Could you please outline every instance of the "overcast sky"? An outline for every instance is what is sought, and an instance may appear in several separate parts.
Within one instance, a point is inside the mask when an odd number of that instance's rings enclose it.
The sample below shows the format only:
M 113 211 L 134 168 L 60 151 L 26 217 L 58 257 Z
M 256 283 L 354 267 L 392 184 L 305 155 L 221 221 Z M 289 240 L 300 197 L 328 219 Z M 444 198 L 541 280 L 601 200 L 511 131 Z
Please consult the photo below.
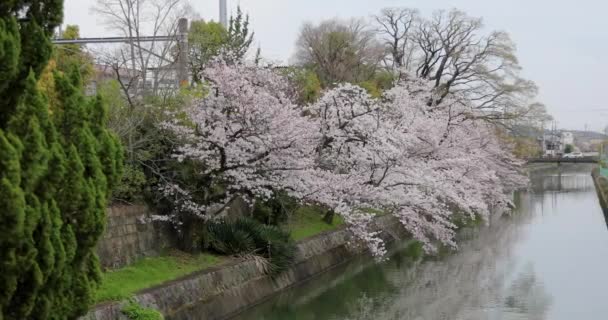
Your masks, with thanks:
M 399 6 L 417 8 L 425 15 L 431 14 L 433 10 L 457 8 L 465 11 L 472 16 L 483 17 L 487 29 L 508 31 L 517 45 L 520 63 L 523 67 L 524 76 L 536 82 L 540 89 L 539 100 L 547 105 L 549 111 L 556 119 L 560 128 L 583 130 L 587 124 L 589 129 L 602 130 L 608 123 L 608 113 L 606 77 L 608 66 L 606 54 L 608 47 L 608 20 L 605 16 L 608 11 L 608 0 L 579 0 L 575 1 L 553 0 L 418 0 L 228 0 L 230 9 L 234 11 L 238 3 L 251 17 L 251 22 L 256 35 L 255 42 L 260 45 L 264 56 L 274 60 L 289 61 L 300 26 L 305 21 L 317 21 L 334 17 L 348 18 L 353 17 L 367 17 L 378 12 L 383 8 Z M 89 11 L 95 0 L 65 0 L 65 23 L 79 25 L 83 37 L 112 36 L 102 25 L 101 20 Z M 191 4 L 202 18 L 217 20 L 219 8 L 218 0 L 192 0 Z

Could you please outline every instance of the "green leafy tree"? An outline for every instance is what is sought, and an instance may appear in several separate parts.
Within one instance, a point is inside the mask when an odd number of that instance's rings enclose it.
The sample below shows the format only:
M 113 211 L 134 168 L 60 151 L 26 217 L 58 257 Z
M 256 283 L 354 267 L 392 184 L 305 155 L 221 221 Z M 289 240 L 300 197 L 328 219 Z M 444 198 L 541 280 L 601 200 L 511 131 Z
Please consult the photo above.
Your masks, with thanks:
M 0 271 L 0 319 L 73 319 L 84 313 L 93 301 L 94 291 L 100 278 L 97 258 L 94 251 L 95 245 L 104 228 L 106 202 L 111 188 L 118 178 L 121 170 L 121 148 L 116 139 L 105 128 L 105 107 L 100 99 L 86 100 L 82 95 L 82 84 L 77 69 L 67 75 L 53 73 L 57 102 L 50 111 L 48 99 L 41 94 L 38 87 L 38 78 L 52 54 L 52 46 L 49 39 L 62 17 L 62 1 L 58 0 L 12 1 L 0 3 L 0 88 L 0 165 Z
M 84 51 L 81 44 L 63 44 L 61 45 L 56 45 L 54 49 L 54 54 L 52 59 L 56 61 L 57 69 L 64 71 L 70 70 L 71 68 L 75 67 L 79 69 L 82 78 L 85 83 L 94 75 L 94 70 L 93 57 Z M 61 33 L 60 37 L 64 39 L 76 39 L 80 38 L 79 26 L 75 25 L 67 25 L 65 30 Z
M 296 99 L 301 104 L 306 104 L 313 103 L 321 96 L 322 88 L 321 83 L 317 75 L 313 70 L 302 68 L 292 67 L 294 68 L 289 68 L 284 72 L 294 87 Z
M 114 188 L 112 197 L 114 201 L 137 202 L 154 199 L 155 186 L 165 174 L 173 175 L 180 170 L 173 168 L 174 159 L 166 156 L 172 152 L 175 141 L 172 135 L 162 129 L 161 123 L 172 119 L 172 114 L 180 112 L 184 105 L 190 105 L 190 101 L 205 95 L 203 85 L 194 85 L 190 87 L 180 89 L 176 94 L 169 97 L 147 97 L 144 104 L 129 105 L 122 93 L 119 82 L 115 80 L 110 80 L 99 83 L 97 89 L 98 93 L 108 105 L 108 128 L 119 137 L 125 153 L 125 159 L 122 178 Z
M 93 57 L 86 53 L 79 44 L 64 44 L 60 45 L 54 45 L 52 55 L 46 66 L 41 74 L 38 78 L 38 86 L 40 91 L 48 99 L 51 108 L 55 107 L 58 103 L 57 91 L 55 88 L 55 79 L 54 74 L 57 70 L 62 73 L 68 72 L 75 68 L 79 70 L 84 83 L 89 82 L 93 77 L 95 73 Z M 65 39 L 76 39 L 80 37 L 78 26 L 72 25 L 68 25 L 66 29 L 59 36 Z
M 205 67 L 211 60 L 219 55 L 228 42 L 228 33 L 224 26 L 216 22 L 207 22 L 200 20 L 202 21 L 192 21 L 188 37 L 190 53 L 190 67 L 192 76 L 194 82 L 198 83 L 202 81 L 202 73 Z
M 317 100 L 321 95 L 323 89 L 320 81 L 315 71 L 311 69 L 300 67 L 293 67 L 284 67 L 277 69 L 278 73 L 286 77 L 289 81 L 289 86 L 288 95 L 300 104 L 309 104 L 317 101 Z
M 371 79 L 359 83 L 359 86 L 367 90 L 369 94 L 373 97 L 378 98 L 382 96 L 383 92 L 391 88 L 392 88 L 393 84 L 395 80 L 395 76 L 391 72 L 387 71 L 380 71 L 373 75 Z
M 229 62 L 241 61 L 246 55 L 250 48 L 253 41 L 254 34 L 250 29 L 249 16 L 243 13 L 238 6 L 236 16 L 231 16 L 228 28 L 227 30 L 222 24 L 212 21 L 208 22 L 201 20 L 192 22 L 190 27 L 189 36 L 189 56 L 191 73 L 193 78 L 193 82 L 198 83 L 202 82 L 202 73 L 209 62 L 213 59 L 223 54 L 225 59 Z M 258 48 L 256 56 L 256 64 L 260 59 L 260 52 Z
M 571 144 L 566 144 L 564 151 L 564 153 L 568 154 L 572 153 L 574 148 L 573 147 Z
M 315 72 L 311 70 L 305 70 L 297 76 L 296 81 L 299 93 L 298 97 L 301 103 L 305 103 L 306 104 L 315 102 L 320 96 L 322 91 L 321 83 Z

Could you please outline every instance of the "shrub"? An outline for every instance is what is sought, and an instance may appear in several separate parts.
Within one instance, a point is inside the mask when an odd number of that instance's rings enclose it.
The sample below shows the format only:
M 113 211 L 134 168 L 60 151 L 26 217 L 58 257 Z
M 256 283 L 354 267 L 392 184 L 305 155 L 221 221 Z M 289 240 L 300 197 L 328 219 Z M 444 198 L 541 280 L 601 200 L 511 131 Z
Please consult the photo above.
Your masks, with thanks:
M 423 244 L 419 241 L 415 241 L 410 244 L 409 244 L 405 250 L 405 254 L 409 257 L 414 260 L 418 260 L 422 258 L 424 254 Z
M 286 221 L 291 214 L 298 208 L 298 204 L 295 198 L 289 196 L 284 192 L 276 192 L 272 198 L 266 201 L 258 200 L 255 203 L 253 210 L 253 218 L 262 223 L 269 225 L 278 225 Z
M 314 70 L 297 67 L 287 67 L 278 71 L 287 78 L 290 82 L 291 91 L 289 93 L 299 104 L 304 105 L 313 103 L 317 101 L 321 95 L 322 91 L 322 85 L 317 75 Z
M 147 183 L 146 176 L 141 167 L 131 164 L 125 164 L 122 179 L 118 183 L 115 188 L 112 196 L 113 200 L 118 200 L 132 202 L 136 202 L 142 199 L 142 191 Z
M 456 208 L 454 208 L 454 214 L 451 220 L 455 226 L 457 230 L 469 227 L 476 227 L 482 225 L 484 221 L 482 217 L 478 215 L 471 215 L 460 211 Z
M 239 255 L 254 254 L 266 258 L 269 263 L 269 274 L 278 274 L 290 267 L 295 259 L 295 244 L 289 234 L 289 233 L 275 226 L 270 226 L 262 224 L 253 219 L 241 218 L 233 222 L 223 221 L 209 223 L 207 227 L 208 235 L 208 244 L 211 249 L 222 254 Z
M 158 311 L 150 308 L 146 308 L 137 303 L 134 299 L 129 299 L 128 303 L 123 307 L 121 311 L 128 319 L 133 320 L 163 320 L 164 318 L 162 314 Z
M 269 259 L 270 265 L 270 274 L 278 274 L 289 268 L 292 264 L 295 258 L 296 247 L 289 233 L 275 226 L 263 225 L 254 220 L 248 219 L 239 219 L 234 223 L 242 230 L 251 230 L 251 234 L 259 254 Z
M 365 89 L 372 97 L 377 98 L 382 97 L 383 92 L 393 87 L 393 84 L 395 80 L 395 76 L 390 72 L 386 72 L 379 72 L 375 74 L 372 78 L 365 81 L 359 83 L 359 87 L 360 86 Z
M 310 70 L 305 70 L 298 74 L 295 81 L 297 85 L 298 91 L 298 98 L 299 102 L 304 104 L 313 103 L 319 99 L 322 90 L 321 83 L 316 73 Z
M 254 240 L 253 239 L 250 230 L 246 230 L 240 229 L 234 224 L 223 221 L 216 223 L 212 223 L 208 225 L 209 239 L 210 237 L 209 244 L 211 248 L 221 254 L 230 255 L 249 253 L 251 253 L 256 249 Z

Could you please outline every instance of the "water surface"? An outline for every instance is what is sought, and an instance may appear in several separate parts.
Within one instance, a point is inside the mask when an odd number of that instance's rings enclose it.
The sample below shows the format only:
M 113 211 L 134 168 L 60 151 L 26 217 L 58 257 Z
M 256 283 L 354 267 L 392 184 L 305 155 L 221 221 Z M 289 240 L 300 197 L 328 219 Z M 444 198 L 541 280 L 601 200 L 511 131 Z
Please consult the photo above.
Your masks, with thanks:
M 321 319 L 342 320 L 350 319 L 477 320 L 545 319 L 554 320 L 579 320 L 608 319 L 608 233 L 605 220 L 597 199 L 590 175 L 591 166 L 573 165 L 533 173 L 531 189 L 516 195 L 517 211 L 508 217 L 494 217 L 490 226 L 481 228 L 462 242 L 458 252 L 438 261 L 412 263 L 399 252 L 388 261 L 381 264 L 370 263 L 369 258 L 361 258 L 335 269 L 296 288 L 288 290 L 265 303 L 238 316 L 235 320 L 317 320 Z

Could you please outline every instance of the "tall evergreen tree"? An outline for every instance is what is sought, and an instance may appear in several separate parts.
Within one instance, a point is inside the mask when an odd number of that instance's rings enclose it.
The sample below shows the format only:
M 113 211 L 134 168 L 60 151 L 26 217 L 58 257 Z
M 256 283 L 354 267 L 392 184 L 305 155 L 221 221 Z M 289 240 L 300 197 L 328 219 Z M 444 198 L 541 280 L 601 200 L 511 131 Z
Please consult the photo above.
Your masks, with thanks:
M 231 16 L 228 28 L 228 32 L 226 48 L 235 61 L 242 60 L 248 52 L 253 40 L 254 34 L 250 29 L 249 16 L 248 14 L 244 14 L 238 5 L 236 16 Z
M 94 290 L 99 280 L 98 261 L 94 251 L 95 245 L 103 230 L 106 204 L 111 187 L 118 177 L 121 167 L 121 149 L 116 139 L 105 129 L 105 112 L 103 101 L 96 99 L 89 101 L 82 96 L 82 84 L 77 70 L 66 75 L 56 71 L 53 75 L 58 101 L 50 111 L 48 100 L 38 91 L 37 80 L 51 55 L 50 37 L 54 28 L 61 22 L 62 0 L 19 1 L 9 0 L 0 2 L 0 96 L 4 98 L 0 102 L 0 277 L 0 319 L 73 319 L 84 313 L 93 301 Z

